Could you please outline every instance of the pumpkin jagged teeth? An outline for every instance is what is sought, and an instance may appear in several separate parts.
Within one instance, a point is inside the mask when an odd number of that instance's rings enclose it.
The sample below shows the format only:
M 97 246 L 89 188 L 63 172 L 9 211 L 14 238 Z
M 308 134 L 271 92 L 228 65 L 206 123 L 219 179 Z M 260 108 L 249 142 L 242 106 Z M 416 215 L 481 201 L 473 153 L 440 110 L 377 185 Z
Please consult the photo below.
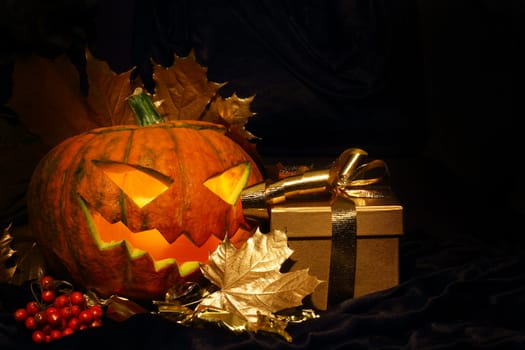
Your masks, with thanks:
M 91 212 L 84 200 L 79 195 L 79 202 L 86 218 L 90 232 L 98 246 L 102 250 L 111 249 L 123 245 L 131 259 L 137 259 L 147 254 L 151 257 L 156 272 L 170 265 L 177 263 L 179 267 L 179 272 L 181 276 L 189 275 L 199 268 L 201 262 L 195 260 L 187 261 L 183 260 L 183 252 L 198 258 L 200 250 L 207 249 L 206 254 L 209 254 L 212 247 L 216 247 L 220 241 L 218 237 L 211 235 L 203 246 L 198 247 L 185 235 L 181 235 L 171 244 L 167 242 L 158 230 L 153 229 L 135 233 L 130 231 L 122 222 L 110 223 L 99 213 L 95 211 Z M 162 255 L 155 255 L 153 251 L 149 252 L 140 248 L 141 242 L 151 243 L 152 241 L 156 242 L 155 246 L 162 248 Z
M 154 267 L 156 272 L 157 272 L 164 268 L 174 264 L 177 262 L 176 259 L 172 258 L 169 258 L 161 260 L 158 261 L 154 260 Z M 180 271 L 180 266 L 179 269 Z
M 128 241 L 124 240 L 126 248 L 127 251 L 131 259 L 136 259 L 143 256 L 147 254 L 147 252 L 143 250 L 133 247 Z
M 200 268 L 201 262 L 197 261 L 189 261 L 183 263 L 179 265 L 179 273 L 181 277 L 184 277 L 191 274 Z

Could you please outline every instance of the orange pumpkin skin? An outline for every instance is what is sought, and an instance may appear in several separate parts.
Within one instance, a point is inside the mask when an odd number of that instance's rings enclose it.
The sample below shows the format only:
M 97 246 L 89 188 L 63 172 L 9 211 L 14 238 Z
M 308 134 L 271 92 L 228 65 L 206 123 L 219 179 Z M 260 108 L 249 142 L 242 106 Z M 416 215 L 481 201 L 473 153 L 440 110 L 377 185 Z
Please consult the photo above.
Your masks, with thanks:
M 239 145 L 223 134 L 225 130 L 221 125 L 198 121 L 174 121 L 150 126 L 117 126 L 97 129 L 69 138 L 51 150 L 40 162 L 34 172 L 28 190 L 28 209 L 29 221 L 36 239 L 51 269 L 61 270 L 65 268 L 69 278 L 78 286 L 96 291 L 103 298 L 115 294 L 134 299 L 153 299 L 163 297 L 168 288 L 183 281 L 178 267 L 184 260 L 177 257 L 177 263 L 164 264 L 160 269 L 151 254 L 144 254 L 144 247 L 135 254 L 126 239 L 116 241 L 101 248 L 102 238 L 94 238 L 94 232 L 106 230 L 98 227 L 101 221 L 107 221 L 106 226 L 118 225 L 129 228 L 131 235 L 156 228 L 170 245 L 184 236 L 198 247 L 204 246 L 208 250 L 198 256 L 188 256 L 183 259 L 207 262 L 207 254 L 227 235 L 234 238 L 237 232 L 246 238 L 246 230 L 254 229 L 244 219 L 240 200 L 231 206 L 202 185 L 207 179 L 243 162 L 249 162 L 251 166 L 247 186 L 259 182 L 263 179 L 254 161 Z M 129 169 L 133 168 L 164 181 L 167 188 L 142 208 L 103 171 L 115 166 Z M 177 253 L 184 255 L 184 247 L 179 247 Z M 148 231 L 145 241 L 154 235 Z

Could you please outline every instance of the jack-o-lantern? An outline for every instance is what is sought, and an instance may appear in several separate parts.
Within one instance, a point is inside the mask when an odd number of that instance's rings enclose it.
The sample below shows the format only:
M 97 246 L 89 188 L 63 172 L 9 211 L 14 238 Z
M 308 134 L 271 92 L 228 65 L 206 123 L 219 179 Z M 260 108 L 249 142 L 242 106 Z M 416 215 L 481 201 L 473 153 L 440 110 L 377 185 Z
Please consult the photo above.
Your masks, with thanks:
M 254 161 L 244 149 L 225 135 L 225 128 L 221 125 L 206 122 L 185 120 L 142 126 L 137 125 L 115 126 L 97 129 L 69 138 L 51 150 L 40 162 L 34 172 L 28 191 L 28 211 L 30 223 L 37 242 L 51 268 L 65 271 L 76 284 L 95 291 L 104 298 L 114 294 L 136 299 L 149 299 L 162 297 L 169 287 L 181 282 L 198 270 L 199 263 L 206 263 L 209 255 L 227 235 L 234 241 L 243 242 L 254 228 L 245 221 L 239 197 L 243 187 L 262 181 L 262 176 Z

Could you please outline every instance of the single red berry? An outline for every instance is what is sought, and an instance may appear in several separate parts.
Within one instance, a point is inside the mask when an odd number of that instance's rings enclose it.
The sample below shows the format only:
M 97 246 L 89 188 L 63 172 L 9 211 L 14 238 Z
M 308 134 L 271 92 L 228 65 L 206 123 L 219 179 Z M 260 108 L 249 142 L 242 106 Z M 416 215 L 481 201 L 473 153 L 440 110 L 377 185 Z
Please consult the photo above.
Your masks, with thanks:
M 79 291 L 75 291 L 71 292 L 70 296 L 69 296 L 71 304 L 76 305 L 83 306 L 85 302 L 83 294 Z
M 41 277 L 40 282 L 40 286 L 41 286 L 43 290 L 50 290 L 54 289 L 54 279 L 52 276 L 48 275 L 45 275 Z
M 57 309 L 53 307 L 49 307 L 46 311 L 47 318 L 47 322 L 52 326 L 55 327 L 61 325 L 62 319 L 58 309 Z
M 78 317 L 79 321 L 83 324 L 89 324 L 93 319 L 93 315 L 91 311 L 89 310 L 82 310 L 79 315 Z
M 55 294 L 54 290 L 49 290 L 49 289 L 47 290 L 43 290 L 41 296 L 43 302 L 47 304 L 50 304 L 54 302 L 55 300 Z
M 50 306 L 46 308 L 45 311 L 48 314 L 57 314 L 59 313 L 59 309 L 57 307 L 53 306 Z
M 17 322 L 24 322 L 28 316 L 28 313 L 26 309 L 24 308 L 20 308 L 16 310 L 15 310 L 13 314 L 14 317 Z
M 93 319 L 101 319 L 103 315 L 103 310 L 101 306 L 97 305 L 93 305 L 89 307 L 89 309 L 91 312 L 93 316 Z
M 73 334 L 75 332 L 74 329 L 67 327 L 65 327 L 62 331 L 62 336 L 65 336 Z
M 29 316 L 30 315 L 34 315 L 38 312 L 39 312 L 41 308 L 39 303 L 35 301 L 29 301 L 26 305 L 26 310 Z
M 103 324 L 101 319 L 96 319 L 92 321 L 90 325 L 91 328 L 99 327 L 103 326 L 101 325 Z
M 71 305 L 71 310 L 73 318 L 74 317 L 78 317 L 78 316 L 82 310 L 82 308 L 78 305 Z
M 72 329 L 74 330 L 78 330 L 80 327 L 80 322 L 78 318 L 74 317 L 69 320 L 67 324 L 67 327 Z
M 63 319 L 68 320 L 73 316 L 72 307 L 70 306 L 64 306 L 59 309 L 60 314 Z
M 53 304 L 58 308 L 61 308 L 66 306 L 70 304 L 69 297 L 69 296 L 65 294 L 61 294 L 57 296 L 56 296 L 55 300 Z
M 28 316 L 24 322 L 25 327 L 29 330 L 34 330 L 37 328 L 37 324 L 36 324 L 34 316 Z
M 62 336 L 62 331 L 57 329 L 54 329 L 50 331 L 51 340 L 57 340 L 61 338 Z
M 46 340 L 46 336 L 44 332 L 40 330 L 36 330 L 32 332 L 32 339 L 34 343 L 42 343 Z

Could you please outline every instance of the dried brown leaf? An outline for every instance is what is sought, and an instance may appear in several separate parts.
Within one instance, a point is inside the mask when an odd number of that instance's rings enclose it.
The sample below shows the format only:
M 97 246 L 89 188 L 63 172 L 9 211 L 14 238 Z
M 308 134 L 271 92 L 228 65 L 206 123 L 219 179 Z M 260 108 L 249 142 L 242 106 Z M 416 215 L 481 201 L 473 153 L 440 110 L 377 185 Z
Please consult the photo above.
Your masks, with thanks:
M 21 285 L 26 282 L 33 280 L 42 276 L 45 270 L 45 263 L 39 247 L 36 243 L 28 225 L 13 227 L 10 225 L 4 229 L 3 233 L 0 237 L 0 282 L 9 283 L 16 285 Z
M 86 70 L 88 82 L 88 95 L 84 96 L 80 87 L 80 76 L 78 70 L 65 55 L 50 59 L 35 56 L 16 62 L 13 78 L 13 93 L 8 104 L 17 114 L 30 131 L 41 137 L 45 144 L 54 146 L 66 138 L 97 127 L 137 123 L 127 103 L 127 99 L 136 87 L 143 87 L 143 83 L 139 78 L 131 80 L 134 69 L 118 74 L 113 71 L 108 63 L 95 57 L 86 48 Z M 173 66 L 166 67 L 153 63 L 153 78 L 155 82 L 155 89 L 152 98 L 161 116 L 166 120 L 190 119 L 199 120 L 204 119 L 225 124 L 246 140 L 255 138 L 244 127 L 249 117 L 253 115 L 249 108 L 254 96 L 242 99 L 235 95 L 225 99 L 218 95 L 219 89 L 227 83 L 210 82 L 207 78 L 207 68 L 200 65 L 196 60 L 193 51 L 187 57 L 174 56 Z M 243 148 L 250 148 L 245 143 Z
M 89 86 L 87 101 L 92 113 L 96 115 L 98 120 L 102 121 L 102 126 L 135 124 L 135 119 L 132 111 L 129 107 L 127 101 L 127 97 L 131 95 L 134 88 L 131 83 L 131 76 L 133 69 L 116 75 L 105 61 L 96 58 L 86 49 L 86 69 L 88 78 Z
M 40 136 L 45 145 L 54 146 L 66 138 L 100 126 L 101 122 L 89 113 L 85 99 L 81 92 L 78 72 L 69 59 L 63 55 L 53 59 L 49 59 L 37 56 L 33 56 L 16 61 L 14 67 L 12 93 L 8 106 L 17 113 L 20 119 L 28 128 L 33 133 Z
M 175 55 L 173 66 L 165 67 L 155 63 L 153 77 L 156 83 L 155 90 L 153 97 L 154 102 L 158 102 L 159 113 L 167 120 L 177 120 L 200 119 L 209 103 L 214 98 L 218 90 L 226 83 L 220 83 L 212 82 L 207 79 L 207 68 L 200 65 L 196 60 L 195 56 L 192 51 L 186 58 Z
M 239 134 L 246 139 L 249 140 L 258 139 L 255 135 L 246 130 L 245 126 L 250 118 L 256 114 L 250 110 L 250 106 L 254 99 L 255 95 L 253 95 L 247 98 L 240 98 L 234 93 L 233 95 L 225 99 L 219 96 L 213 100 L 205 114 L 203 119 L 213 122 L 219 122 L 224 121 L 228 125 L 236 129 Z

